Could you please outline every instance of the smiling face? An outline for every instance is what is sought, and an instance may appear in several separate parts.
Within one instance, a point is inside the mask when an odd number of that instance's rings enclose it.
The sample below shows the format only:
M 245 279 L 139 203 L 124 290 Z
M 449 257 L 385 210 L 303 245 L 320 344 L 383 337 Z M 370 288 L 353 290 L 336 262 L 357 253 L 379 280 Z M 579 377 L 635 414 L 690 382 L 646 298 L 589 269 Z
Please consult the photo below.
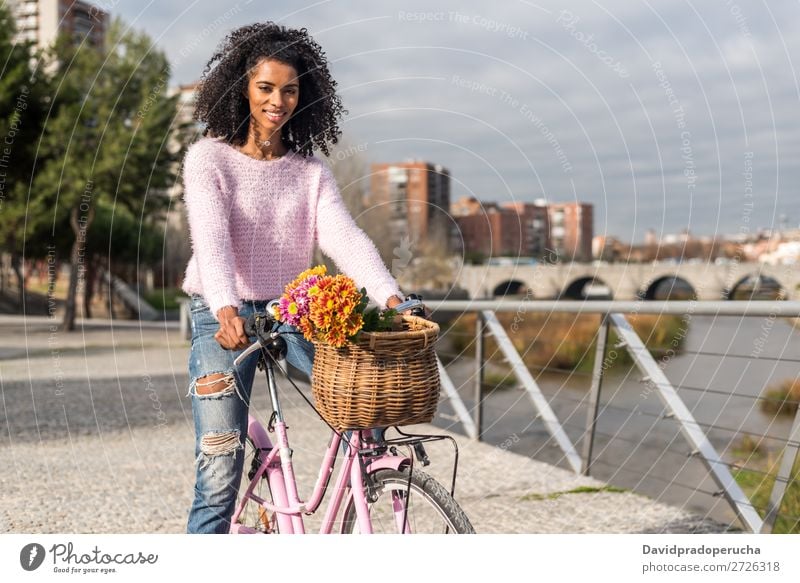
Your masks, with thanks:
M 279 61 L 275 60 L 262 59 L 250 72 L 245 97 L 249 103 L 251 119 L 255 124 L 270 133 L 274 132 L 286 123 L 291 116 L 298 103 L 299 97 L 299 88 L 298 74 L 295 68 Z

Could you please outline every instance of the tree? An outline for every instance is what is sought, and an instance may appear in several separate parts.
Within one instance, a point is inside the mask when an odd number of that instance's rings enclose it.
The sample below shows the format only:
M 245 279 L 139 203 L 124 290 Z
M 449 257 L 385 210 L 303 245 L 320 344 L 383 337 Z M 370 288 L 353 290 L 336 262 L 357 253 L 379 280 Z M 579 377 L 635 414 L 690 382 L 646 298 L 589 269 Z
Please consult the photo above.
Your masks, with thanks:
M 85 252 L 87 263 L 86 285 L 83 300 L 83 310 L 87 317 L 91 317 L 91 301 L 94 291 L 93 284 L 100 269 L 105 269 L 111 272 L 126 271 L 127 266 L 135 266 L 141 263 L 150 264 L 157 262 L 161 257 L 164 241 L 164 235 L 161 227 L 143 222 L 122 205 L 114 206 L 102 200 L 97 203 L 95 218 L 87 234 Z
M 52 90 L 53 110 L 41 142 L 42 155 L 46 162 L 35 176 L 31 210 L 39 216 L 69 217 L 69 228 L 72 239 L 70 257 L 71 271 L 63 328 L 74 330 L 78 281 L 85 271 L 87 238 L 99 206 L 107 204 L 113 214 L 118 206 L 125 209 L 142 226 L 155 224 L 168 202 L 163 193 L 173 180 L 178 155 L 167 148 L 177 98 L 165 95 L 170 69 L 165 55 L 156 49 L 147 35 L 127 29 L 120 19 L 115 19 L 108 29 L 105 48 L 99 50 L 85 44 L 75 46 L 67 36 L 60 37 L 49 54 L 54 70 L 50 83 Z M 114 261 L 109 246 L 109 265 Z
M 45 116 L 47 96 L 42 86 L 41 74 L 31 69 L 31 42 L 14 44 L 15 24 L 5 5 L 0 7 L 0 52 L 3 62 L 0 72 L 0 241 L 2 248 L 11 254 L 13 268 L 16 274 L 19 286 L 18 292 L 20 305 L 24 303 L 24 278 L 22 272 L 22 258 L 26 252 L 43 257 L 46 252 L 40 232 L 36 232 L 36 224 L 27 224 L 29 219 L 27 200 L 30 184 L 36 161 L 36 138 L 40 135 Z M 26 250 L 26 234 L 30 236 L 30 242 Z

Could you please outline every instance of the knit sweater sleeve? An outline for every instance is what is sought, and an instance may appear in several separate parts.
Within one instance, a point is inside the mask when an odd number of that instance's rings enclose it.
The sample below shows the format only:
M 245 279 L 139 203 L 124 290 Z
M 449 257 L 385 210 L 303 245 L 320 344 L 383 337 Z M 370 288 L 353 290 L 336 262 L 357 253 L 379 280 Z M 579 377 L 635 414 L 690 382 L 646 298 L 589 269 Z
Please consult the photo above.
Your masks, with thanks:
M 343 201 L 332 171 L 324 162 L 320 161 L 321 171 L 317 203 L 316 224 L 317 240 L 322 251 L 333 260 L 339 269 L 354 280 L 358 288 L 365 287 L 370 298 L 381 307 L 385 306 L 387 300 L 393 295 L 402 295 L 397 283 L 385 266 L 375 245 L 355 222 Z
M 234 277 L 234 256 L 228 221 L 230 201 L 226 201 L 214 162 L 213 150 L 207 143 L 199 142 L 192 145 L 187 152 L 184 162 L 183 172 L 184 186 L 184 200 L 187 210 L 192 249 L 196 260 L 204 297 L 215 319 L 217 310 L 226 305 L 239 306 Z

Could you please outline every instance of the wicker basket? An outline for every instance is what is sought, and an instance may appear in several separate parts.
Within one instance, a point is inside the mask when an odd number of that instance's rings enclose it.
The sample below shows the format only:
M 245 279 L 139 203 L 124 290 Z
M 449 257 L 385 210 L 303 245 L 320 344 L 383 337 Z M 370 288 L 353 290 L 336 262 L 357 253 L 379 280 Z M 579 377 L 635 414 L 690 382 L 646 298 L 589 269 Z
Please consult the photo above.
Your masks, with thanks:
M 338 348 L 316 341 L 311 387 L 317 408 L 327 422 L 338 430 L 367 428 L 430 422 L 435 414 L 439 399 L 440 383 L 434 347 L 440 329 L 436 323 L 414 316 L 401 316 L 398 331 L 376 332 L 362 332 L 357 343 Z

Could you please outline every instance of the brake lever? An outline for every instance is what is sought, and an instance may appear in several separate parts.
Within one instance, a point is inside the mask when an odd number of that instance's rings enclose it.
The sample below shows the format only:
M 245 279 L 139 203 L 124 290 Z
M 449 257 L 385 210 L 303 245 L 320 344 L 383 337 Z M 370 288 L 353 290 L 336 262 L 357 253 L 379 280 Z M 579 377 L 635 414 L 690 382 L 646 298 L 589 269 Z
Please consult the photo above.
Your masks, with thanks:
M 261 348 L 261 341 L 257 341 L 252 344 L 239 355 L 235 359 L 233 364 L 237 367 L 251 354 Z

